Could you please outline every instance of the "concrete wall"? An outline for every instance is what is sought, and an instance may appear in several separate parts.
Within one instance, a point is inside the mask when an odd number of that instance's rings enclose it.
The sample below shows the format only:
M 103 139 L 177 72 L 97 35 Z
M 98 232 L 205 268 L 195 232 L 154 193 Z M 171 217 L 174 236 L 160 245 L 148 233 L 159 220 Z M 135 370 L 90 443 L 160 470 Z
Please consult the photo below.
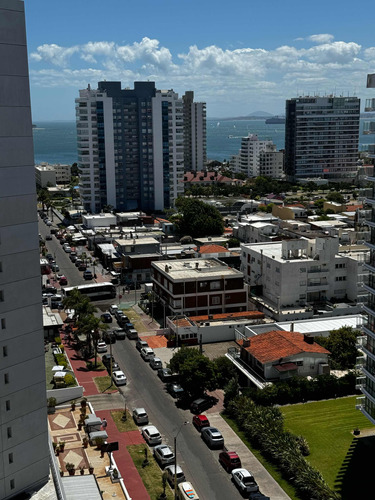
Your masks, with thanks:
M 57 404 L 64 403 L 71 400 L 78 399 L 83 397 L 83 386 L 77 386 L 75 387 L 70 387 L 58 389 L 47 390 L 47 399 L 51 397 L 57 398 L 56 399 Z

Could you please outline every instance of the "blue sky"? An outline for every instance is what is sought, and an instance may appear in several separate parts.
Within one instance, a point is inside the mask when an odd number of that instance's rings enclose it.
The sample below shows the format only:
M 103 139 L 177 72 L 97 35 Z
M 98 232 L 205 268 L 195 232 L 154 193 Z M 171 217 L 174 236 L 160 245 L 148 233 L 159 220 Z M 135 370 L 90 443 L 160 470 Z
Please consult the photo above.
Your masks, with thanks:
M 123 87 L 132 87 L 135 80 L 154 80 L 158 89 L 172 88 L 180 94 L 194 89 L 196 101 L 206 101 L 208 118 L 244 115 L 260 110 L 278 114 L 284 111 L 285 99 L 299 95 L 317 94 L 356 95 L 362 98 L 374 97 L 374 92 L 366 89 L 366 74 L 375 71 L 374 3 L 366 0 L 358 3 L 334 0 L 298 0 L 215 0 L 131 0 L 25 0 L 33 120 L 75 120 L 74 101 L 80 88 L 86 88 L 89 82 L 94 89 L 100 80 L 121 80 Z

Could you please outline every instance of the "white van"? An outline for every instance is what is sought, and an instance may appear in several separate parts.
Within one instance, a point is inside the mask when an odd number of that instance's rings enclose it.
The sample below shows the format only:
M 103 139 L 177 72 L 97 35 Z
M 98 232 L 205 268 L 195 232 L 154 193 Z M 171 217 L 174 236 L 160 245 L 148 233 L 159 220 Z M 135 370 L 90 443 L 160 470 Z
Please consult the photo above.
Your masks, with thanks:
M 199 500 L 199 498 L 196 492 L 190 482 L 182 482 L 177 485 L 178 496 L 179 500 Z

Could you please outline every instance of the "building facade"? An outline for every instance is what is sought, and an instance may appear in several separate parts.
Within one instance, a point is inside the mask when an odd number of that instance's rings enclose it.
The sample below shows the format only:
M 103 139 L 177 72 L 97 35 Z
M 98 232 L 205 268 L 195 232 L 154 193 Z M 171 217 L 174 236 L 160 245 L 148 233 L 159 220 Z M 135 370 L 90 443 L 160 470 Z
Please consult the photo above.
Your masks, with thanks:
M 357 386 L 364 395 L 358 399 L 357 407 L 375 426 L 375 177 L 370 177 L 366 180 L 372 183 L 372 192 L 366 201 L 371 207 L 372 219 L 368 222 L 371 232 L 371 240 L 365 244 L 370 248 L 370 260 L 365 264 L 369 273 L 368 282 L 365 286 L 368 293 L 368 301 L 364 309 L 367 314 L 367 321 L 363 327 L 363 336 L 358 338 L 358 342 L 357 346 L 363 354 L 358 358 L 357 368 L 362 370 L 362 376 L 357 379 Z M 375 99 L 368 99 L 366 102 L 365 111 L 375 111 Z M 375 88 L 375 74 L 368 75 L 367 84 L 367 88 Z M 370 150 L 375 150 L 375 145 L 371 145 Z
M 243 281 L 243 273 L 216 259 L 182 259 L 153 262 L 151 271 L 153 284 L 153 290 L 156 296 L 166 307 L 169 315 L 183 314 L 188 315 L 214 314 L 247 311 L 247 293 Z
M 206 103 L 200 102 L 194 102 L 194 91 L 187 91 L 183 96 L 184 126 L 184 160 L 185 170 L 199 171 L 205 169 L 207 161 L 206 152 Z
M 80 96 L 76 101 L 78 161 L 80 172 L 80 194 L 84 208 L 93 213 L 99 213 L 108 204 L 121 211 L 143 210 L 147 212 L 157 211 L 173 206 L 176 198 L 184 192 L 183 178 L 185 156 L 200 164 L 205 156 L 205 108 L 197 106 L 190 98 L 184 102 L 173 90 L 156 90 L 154 82 L 134 82 L 134 89 L 121 89 L 121 82 L 99 82 L 96 90 L 89 88 L 80 91 Z M 184 109 L 191 109 L 185 120 Z M 186 139 L 188 130 L 190 139 Z
M 336 97 L 332 95 L 325 97 L 298 97 L 286 101 L 285 148 L 285 172 L 288 179 L 292 181 L 307 178 L 323 178 L 333 181 L 345 181 L 349 182 L 356 177 L 357 170 L 360 110 L 360 100 L 356 97 Z
M 54 169 L 51 165 L 35 165 L 35 176 L 36 184 L 38 188 L 42 188 L 56 186 L 56 173 Z
M 249 244 L 241 244 L 241 270 L 245 276 L 245 281 L 252 287 L 257 288 L 265 301 L 275 306 L 278 310 L 290 307 L 304 307 L 308 304 L 316 304 L 323 303 L 328 300 L 348 300 L 354 302 L 361 302 L 365 301 L 363 261 L 357 259 L 346 254 L 339 254 L 339 239 L 326 236 L 313 239 L 304 238 L 277 242 Z
M 283 178 L 283 151 L 276 151 L 276 146 L 272 141 L 266 140 L 259 140 L 258 136 L 250 133 L 247 137 L 243 137 L 241 141 L 241 148 L 239 154 L 232 156 L 230 163 L 231 169 L 236 173 L 242 173 L 249 177 L 256 177 L 260 175 L 266 175 L 275 178 Z
M 49 457 L 46 400 L 46 390 L 40 272 L 33 142 L 30 102 L 24 6 L 23 1 L 0 0 L 0 111 L 0 331 L 0 483 L 0 499 L 5 500 L 35 490 L 49 479 Z

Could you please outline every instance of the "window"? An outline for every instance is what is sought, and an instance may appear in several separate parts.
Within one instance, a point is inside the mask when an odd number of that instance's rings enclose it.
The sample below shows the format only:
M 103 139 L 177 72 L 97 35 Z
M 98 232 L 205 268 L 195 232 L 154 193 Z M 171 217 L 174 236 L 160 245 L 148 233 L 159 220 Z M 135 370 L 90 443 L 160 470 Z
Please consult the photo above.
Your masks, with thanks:
M 3 346 L 3 357 L 7 357 L 8 355 L 8 351 L 7 346 Z
M 215 290 L 220 289 L 220 281 L 212 281 L 210 284 L 210 288 L 211 290 Z
M 4 294 L 3 290 L 0 290 L 0 302 L 3 302 L 4 300 Z
M 303 361 L 301 360 L 302 361 L 297 361 L 294 363 L 298 366 L 303 366 Z
M 10 481 L 10 489 L 14 489 L 15 487 L 15 480 L 13 479 L 11 480 Z
M 13 428 L 9 427 L 7 429 L 7 437 L 10 438 L 12 437 L 12 429 Z
M 203 281 L 199 283 L 199 287 L 202 288 L 206 287 L 207 283 L 206 281 Z
M 276 267 L 276 272 L 279 273 L 280 273 L 280 268 L 278 267 Z
M 0 272 L 4 271 L 3 270 L 2 266 L 2 262 L 0 260 Z
M 300 286 L 306 286 L 306 281 L 305 280 L 301 280 L 300 282 Z
M 6 327 L 6 322 L 5 318 L 1 318 L 1 329 L 5 329 Z
M 10 411 L 10 400 L 7 400 L 6 403 L 6 411 Z
M 301 273 L 306 272 L 306 268 L 302 268 L 301 266 L 300 271 Z
M 9 463 L 10 464 L 14 463 L 13 462 L 13 453 L 9 453 L 8 457 Z
M 7 384 L 9 383 L 9 375 L 10 374 L 6 373 L 4 375 L 4 383 Z
M 220 297 L 212 297 L 212 305 L 219 305 L 221 302 Z

